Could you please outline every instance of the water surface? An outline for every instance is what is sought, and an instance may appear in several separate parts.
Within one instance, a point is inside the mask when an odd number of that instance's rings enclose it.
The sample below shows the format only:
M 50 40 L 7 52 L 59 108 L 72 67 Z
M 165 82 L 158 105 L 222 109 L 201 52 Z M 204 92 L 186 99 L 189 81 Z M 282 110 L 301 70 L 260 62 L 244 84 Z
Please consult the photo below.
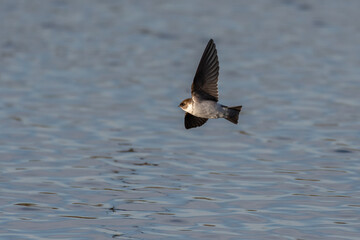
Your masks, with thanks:
M 359 1 L 264 1 L 154 1 L 9 1 L 1 1 L 0 16 L 0 159 L 0 239 L 298 239 L 337 239 L 356 240 L 360 238 L 360 131 L 360 67 Z M 199 59 L 210 37 L 217 45 L 220 63 L 219 91 L 221 103 L 228 105 L 243 105 L 238 126 L 221 119 L 208 121 L 202 128 L 184 130 L 183 113 L 176 105 L 189 96 L 190 87 Z

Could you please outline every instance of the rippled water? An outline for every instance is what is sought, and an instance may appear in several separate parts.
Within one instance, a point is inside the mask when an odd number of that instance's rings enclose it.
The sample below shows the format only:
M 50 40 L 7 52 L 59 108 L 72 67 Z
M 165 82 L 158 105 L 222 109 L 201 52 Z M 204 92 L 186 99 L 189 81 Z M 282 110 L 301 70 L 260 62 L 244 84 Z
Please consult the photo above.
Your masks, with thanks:
M 221 1 L 22 1 L 2 0 L 0 11 L 0 209 L 0 239 L 297 239 L 360 239 L 360 96 L 360 28 L 359 1 L 300 1 L 293 0 Z M 191 82 L 200 57 L 209 38 L 215 38 L 221 67 L 219 86 L 221 103 L 228 105 L 243 105 L 238 126 L 223 120 L 210 120 L 201 128 L 185 130 L 183 124 L 184 113 L 177 106 L 181 100 L 188 97 Z

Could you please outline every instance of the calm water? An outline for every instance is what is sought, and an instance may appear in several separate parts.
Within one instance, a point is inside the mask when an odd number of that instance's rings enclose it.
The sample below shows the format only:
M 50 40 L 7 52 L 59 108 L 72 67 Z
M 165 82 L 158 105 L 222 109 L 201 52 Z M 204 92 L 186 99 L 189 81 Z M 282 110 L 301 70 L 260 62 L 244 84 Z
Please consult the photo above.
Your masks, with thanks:
M 359 1 L 298 1 L 294 0 L 202 1 L 25 1 L 1 0 L 0 5 L 0 220 L 0 239 L 273 239 L 299 240 L 333 239 L 359 240 L 360 236 L 360 30 Z M 238 126 L 221 119 L 208 121 L 202 128 L 184 130 L 183 113 L 177 106 L 181 100 L 188 97 L 191 83 L 199 60 L 209 38 L 215 38 L 221 67 L 219 85 L 221 103 L 228 105 L 244 105 Z

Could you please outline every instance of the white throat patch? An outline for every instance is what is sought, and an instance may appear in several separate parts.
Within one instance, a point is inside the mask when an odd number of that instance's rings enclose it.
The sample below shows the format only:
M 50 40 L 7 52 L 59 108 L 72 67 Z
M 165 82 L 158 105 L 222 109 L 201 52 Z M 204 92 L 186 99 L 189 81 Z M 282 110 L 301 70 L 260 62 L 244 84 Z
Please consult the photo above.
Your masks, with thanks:
M 192 103 L 189 103 L 186 107 L 186 108 L 182 109 L 186 112 L 187 112 L 191 113 L 192 111 Z

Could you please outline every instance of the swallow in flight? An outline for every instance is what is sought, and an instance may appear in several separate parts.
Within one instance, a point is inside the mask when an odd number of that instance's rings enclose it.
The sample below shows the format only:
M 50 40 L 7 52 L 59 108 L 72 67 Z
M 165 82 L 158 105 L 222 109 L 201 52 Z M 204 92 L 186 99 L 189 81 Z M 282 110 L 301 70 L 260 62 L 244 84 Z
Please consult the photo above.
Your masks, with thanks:
M 219 71 L 219 63 L 216 48 L 214 41 L 210 39 L 205 49 L 196 72 L 191 88 L 191 93 L 192 97 L 184 100 L 178 106 L 186 112 L 184 121 L 186 130 L 187 129 L 203 126 L 209 118 L 223 118 L 235 124 L 238 124 L 238 119 L 242 106 L 227 107 L 218 103 L 218 84 L 217 86 Z

